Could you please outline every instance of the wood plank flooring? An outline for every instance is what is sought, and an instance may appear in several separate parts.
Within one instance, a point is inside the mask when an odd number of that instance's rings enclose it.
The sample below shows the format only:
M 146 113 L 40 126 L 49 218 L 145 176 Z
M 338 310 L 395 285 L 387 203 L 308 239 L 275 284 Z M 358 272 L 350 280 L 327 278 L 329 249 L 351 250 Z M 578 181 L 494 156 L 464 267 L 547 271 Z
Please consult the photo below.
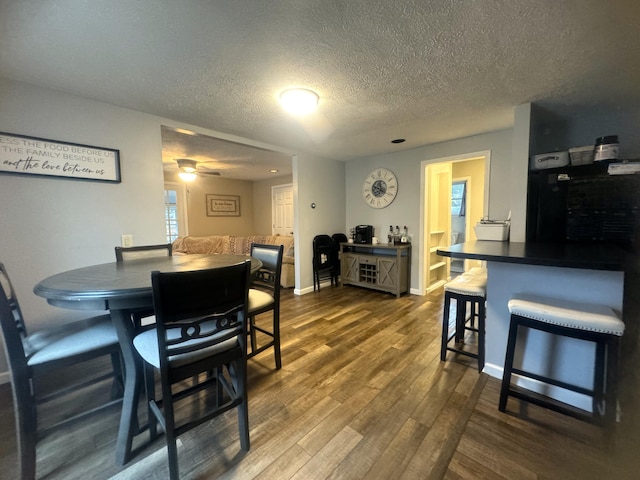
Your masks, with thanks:
M 633 452 L 640 446 L 634 414 L 626 417 L 611 440 L 596 427 L 532 406 L 524 409 L 511 399 L 506 414 L 497 411 L 499 381 L 478 372 L 473 360 L 450 353 L 445 364 L 439 361 L 440 324 L 442 316 L 442 292 L 423 297 L 409 295 L 399 297 L 349 286 L 323 288 L 318 292 L 296 297 L 290 290 L 283 293 L 281 319 L 283 368 L 276 372 L 271 350 L 249 361 L 251 450 L 245 454 L 239 448 L 236 412 L 230 412 L 181 437 L 180 466 L 182 479 L 564 479 L 640 479 L 640 464 Z M 131 464 L 118 468 L 112 463 L 119 411 L 115 410 L 48 436 L 38 445 L 38 477 L 42 479 L 107 479 L 164 446 L 162 438 L 150 445 L 146 434 L 135 439 L 139 452 Z M 14 429 L 9 385 L 0 386 L 0 478 L 16 478 Z M 134 478 L 162 479 L 167 477 L 166 460 L 158 462 Z M 79 404 L 108 393 L 108 384 L 73 400 Z M 623 396 L 631 404 L 637 396 L 628 384 Z M 197 401 L 183 407 L 184 411 L 200 407 Z M 623 405 L 623 411 L 633 410 L 636 405 Z M 268 315 L 257 320 L 269 324 Z

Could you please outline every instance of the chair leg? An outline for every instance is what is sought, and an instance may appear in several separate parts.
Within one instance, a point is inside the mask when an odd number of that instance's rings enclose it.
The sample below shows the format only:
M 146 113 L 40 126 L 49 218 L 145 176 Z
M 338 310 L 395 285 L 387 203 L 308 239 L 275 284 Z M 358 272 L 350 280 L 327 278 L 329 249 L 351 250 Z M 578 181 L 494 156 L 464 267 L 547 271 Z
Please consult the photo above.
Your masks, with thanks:
M 605 391 L 605 361 L 606 347 L 603 342 L 596 342 L 595 363 L 593 385 L 592 410 L 594 416 L 599 416 L 604 417 L 607 406 L 604 401 Z
M 604 398 L 606 410 L 604 422 L 608 427 L 613 427 L 617 419 L 617 375 L 620 341 L 618 337 L 612 336 L 606 346 L 606 359 L 605 396 Z
M 246 361 L 238 361 L 238 377 L 235 387 L 242 400 L 240 405 L 238 407 L 238 414 L 239 432 L 241 448 L 245 451 L 249 451 L 250 447 L 249 428 L 248 403 L 247 384 L 247 376 Z
M 179 480 L 179 469 L 176 438 L 175 431 L 175 424 L 174 411 L 171 385 L 167 381 L 163 381 L 162 388 L 162 398 L 165 427 L 165 436 L 167 448 L 169 471 L 169 476 L 170 480 Z
M 477 360 L 478 364 L 478 371 L 481 372 L 483 371 L 485 363 L 485 321 L 486 317 L 485 302 L 482 297 L 477 303 L 478 319 L 478 356 Z M 474 311 L 475 313 L 475 306 Z
M 250 326 L 249 331 L 250 337 L 251 351 L 252 353 L 256 351 L 257 349 L 257 339 L 255 325 L 255 316 L 250 316 L 249 319 Z
M 462 300 L 458 298 L 456 301 L 456 322 L 455 341 L 458 343 L 463 343 L 464 341 L 465 330 L 466 308 L 467 304 L 466 300 Z
M 275 359 L 276 369 L 281 369 L 282 365 L 281 358 L 280 331 L 280 318 L 279 305 L 275 305 L 273 313 L 273 333 L 274 353 Z
M 449 294 L 445 291 L 444 302 L 444 309 L 443 316 L 442 333 L 441 344 L 440 361 L 446 361 L 447 346 L 449 333 L 449 322 L 450 314 L 451 298 Z
M 145 389 L 147 400 L 147 419 L 150 437 L 150 442 L 156 439 L 158 435 L 157 428 L 157 420 L 150 406 L 153 401 L 154 403 L 156 398 L 155 393 L 155 375 L 154 368 L 147 364 L 145 367 L 144 375 L 145 381 Z
M 37 415 L 35 401 L 30 391 L 29 380 L 17 381 L 13 384 L 13 391 L 16 431 L 18 443 L 18 454 L 20 465 L 20 476 L 21 480 L 34 480 L 36 477 L 36 454 L 37 432 Z
M 499 405 L 499 409 L 502 413 L 505 411 L 510 387 L 513 364 L 518 328 L 518 322 L 512 315 L 511 319 L 508 337 L 507 347 L 500 395 Z

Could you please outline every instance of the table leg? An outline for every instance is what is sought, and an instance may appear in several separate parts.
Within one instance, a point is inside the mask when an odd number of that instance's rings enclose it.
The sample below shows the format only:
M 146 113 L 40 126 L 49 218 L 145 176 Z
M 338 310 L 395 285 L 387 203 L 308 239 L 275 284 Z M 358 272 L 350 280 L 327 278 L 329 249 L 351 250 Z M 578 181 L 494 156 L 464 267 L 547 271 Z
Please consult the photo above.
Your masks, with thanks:
M 134 330 L 129 310 L 111 310 L 110 314 L 118 335 L 124 362 L 124 374 L 125 378 L 123 402 L 119 428 L 116 447 L 116 465 L 125 465 L 131 458 L 132 441 L 134 436 L 138 431 L 138 422 L 137 409 L 139 401 L 140 388 L 143 373 L 141 360 L 134 350 L 133 343 Z

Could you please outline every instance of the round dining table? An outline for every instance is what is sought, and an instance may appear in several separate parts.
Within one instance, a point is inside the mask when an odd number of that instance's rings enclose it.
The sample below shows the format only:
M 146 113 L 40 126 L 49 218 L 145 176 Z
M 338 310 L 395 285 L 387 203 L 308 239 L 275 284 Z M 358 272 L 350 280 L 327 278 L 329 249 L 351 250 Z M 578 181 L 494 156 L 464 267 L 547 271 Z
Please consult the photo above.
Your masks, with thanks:
M 190 254 L 136 259 L 123 262 L 114 262 L 90 266 L 55 274 L 39 282 L 34 288 L 34 293 L 46 299 L 49 304 L 62 308 L 78 310 L 108 310 L 116 329 L 123 356 L 125 374 L 123 402 L 116 446 L 116 465 L 123 465 L 131 459 L 133 437 L 140 431 L 137 414 L 140 390 L 143 383 L 143 365 L 133 346 L 133 338 L 136 332 L 131 317 L 132 311 L 142 308 L 153 309 L 151 281 L 151 271 L 172 272 L 189 271 L 224 267 L 250 260 L 252 274 L 262 267 L 262 262 L 258 259 L 241 255 L 230 255 L 226 254 L 204 255 Z

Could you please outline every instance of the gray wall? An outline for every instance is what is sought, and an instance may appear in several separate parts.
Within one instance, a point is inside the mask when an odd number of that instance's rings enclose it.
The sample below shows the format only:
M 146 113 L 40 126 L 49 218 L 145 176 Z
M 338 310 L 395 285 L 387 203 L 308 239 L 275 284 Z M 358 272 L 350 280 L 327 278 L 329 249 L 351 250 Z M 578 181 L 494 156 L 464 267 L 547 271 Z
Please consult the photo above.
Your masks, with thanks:
M 420 214 L 421 182 L 423 175 L 422 162 L 447 157 L 489 150 L 491 151 L 489 214 L 490 218 L 505 218 L 510 209 L 510 184 L 512 149 L 512 130 L 509 129 L 431 145 L 405 151 L 355 160 L 346 163 L 346 201 L 347 207 L 345 228 L 348 229 L 358 224 L 369 224 L 374 226 L 375 235 L 385 239 L 389 225 L 407 226 L 413 237 L 413 246 L 411 270 L 411 288 L 417 290 L 419 283 L 419 260 L 418 243 L 420 231 Z M 367 174 L 376 167 L 386 167 L 395 173 L 398 179 L 398 193 L 392 205 L 382 209 L 373 209 L 366 204 L 361 196 L 362 185 Z M 520 213 L 524 219 L 525 211 Z M 526 198 L 526 189 L 523 194 Z M 514 217 L 519 214 L 515 211 Z
M 44 177 L 0 175 L 0 222 L 2 229 L 0 240 L 0 259 L 7 267 L 29 326 L 33 330 L 49 324 L 80 317 L 93 312 L 73 312 L 49 306 L 44 299 L 35 296 L 31 291 L 38 281 L 54 273 L 91 264 L 114 261 L 114 245 L 119 245 L 121 233 L 132 234 L 137 244 L 164 242 L 163 182 L 159 120 L 151 116 L 56 92 L 0 80 L 0 131 L 115 149 L 120 151 L 122 183 L 115 184 Z M 0 361 L 0 373 L 7 370 L 3 355 Z
M 293 167 L 294 193 L 295 204 L 294 209 L 294 232 L 296 240 L 295 258 L 296 266 L 296 293 L 306 293 L 313 290 L 312 247 L 313 236 L 320 234 L 331 234 L 345 231 L 345 211 L 349 209 L 345 200 L 345 162 L 322 159 L 308 155 L 296 155 L 294 159 Z M 316 204 L 315 208 L 310 207 L 312 203 Z

